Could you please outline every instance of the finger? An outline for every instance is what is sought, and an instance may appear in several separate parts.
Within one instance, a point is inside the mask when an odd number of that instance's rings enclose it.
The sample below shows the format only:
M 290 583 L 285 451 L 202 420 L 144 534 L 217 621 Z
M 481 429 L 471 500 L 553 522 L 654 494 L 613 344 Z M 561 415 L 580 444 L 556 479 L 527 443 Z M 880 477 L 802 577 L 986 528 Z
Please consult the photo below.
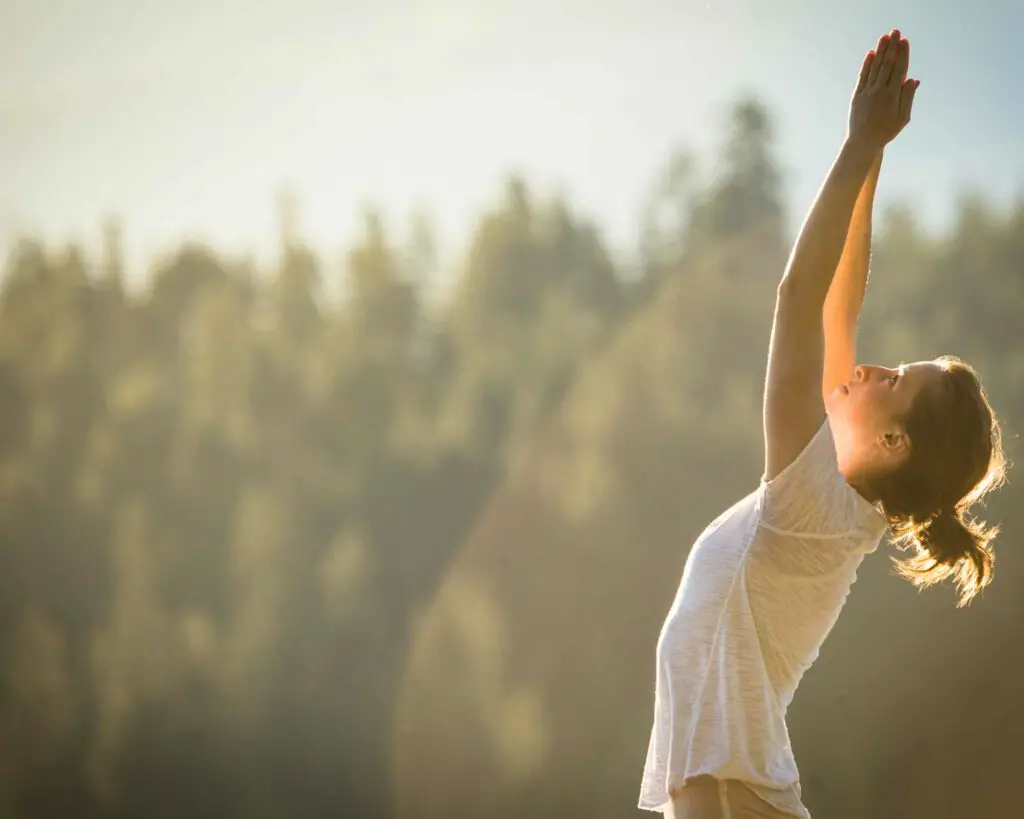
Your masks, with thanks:
M 883 60 L 883 64 L 878 78 L 880 83 L 884 85 L 891 83 L 899 47 L 900 35 L 898 30 L 894 30 L 890 37 Z
M 880 38 L 876 48 L 876 55 L 869 70 L 868 84 L 872 85 L 878 82 L 883 68 L 885 55 L 888 50 L 889 42 L 889 35 L 884 35 Z
M 910 79 L 903 83 L 900 90 L 899 109 L 900 117 L 903 122 L 909 122 L 911 116 L 913 103 L 916 92 L 920 84 L 920 80 Z
M 867 84 L 871 68 L 875 60 L 875 53 L 873 49 L 867 53 L 864 59 L 856 88 L 857 91 L 862 90 Z
M 905 39 L 901 39 L 897 48 L 891 83 L 897 83 L 901 86 L 906 80 L 909 67 L 910 49 L 910 45 L 909 41 Z

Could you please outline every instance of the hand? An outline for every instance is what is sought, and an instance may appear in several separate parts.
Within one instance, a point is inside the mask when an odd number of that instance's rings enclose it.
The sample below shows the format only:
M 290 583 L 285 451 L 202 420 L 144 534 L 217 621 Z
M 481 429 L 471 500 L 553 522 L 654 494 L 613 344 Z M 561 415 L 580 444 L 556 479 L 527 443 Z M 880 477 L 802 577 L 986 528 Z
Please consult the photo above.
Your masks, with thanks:
M 918 80 L 907 78 L 910 52 L 910 42 L 902 37 L 896 29 L 880 38 L 876 49 L 866 54 L 850 107 L 848 136 L 852 140 L 865 143 L 875 150 L 880 150 L 898 135 L 910 120 L 915 92 L 920 84 Z

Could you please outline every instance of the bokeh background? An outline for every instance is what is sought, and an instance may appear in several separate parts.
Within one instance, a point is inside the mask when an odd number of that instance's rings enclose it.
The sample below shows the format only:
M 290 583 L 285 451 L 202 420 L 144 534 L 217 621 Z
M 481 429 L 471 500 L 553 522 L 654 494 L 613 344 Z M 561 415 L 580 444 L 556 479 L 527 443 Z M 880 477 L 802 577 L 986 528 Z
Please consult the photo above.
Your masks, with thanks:
M 913 123 L 887 153 L 879 195 L 873 273 L 861 333 L 863 359 L 890 363 L 954 352 L 981 369 L 1014 456 L 1024 416 L 1024 114 L 1019 101 L 1021 7 L 1005 3 L 659 2 L 314 2 L 1 1 L 0 30 L 0 230 L 7 260 L 0 288 L 0 817 L 311 819 L 641 817 L 635 806 L 651 722 L 655 641 L 694 536 L 760 477 L 760 393 L 774 290 L 795 231 L 843 135 L 848 96 L 864 50 L 894 24 L 912 39 L 912 73 L 922 79 Z M 799 691 L 789 722 L 810 809 L 828 819 L 1021 818 L 1024 756 L 1023 495 L 1013 478 L 983 514 L 1002 523 L 994 586 L 959 612 L 949 587 L 919 593 L 893 575 L 885 546 L 867 560 L 846 611 Z

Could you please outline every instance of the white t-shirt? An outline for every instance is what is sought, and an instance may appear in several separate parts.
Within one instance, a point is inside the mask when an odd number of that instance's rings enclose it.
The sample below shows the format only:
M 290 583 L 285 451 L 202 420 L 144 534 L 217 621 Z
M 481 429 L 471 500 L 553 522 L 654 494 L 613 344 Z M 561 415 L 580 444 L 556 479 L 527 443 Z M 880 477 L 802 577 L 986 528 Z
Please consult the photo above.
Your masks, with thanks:
M 663 626 L 657 646 L 654 722 L 639 799 L 639 808 L 664 812 L 674 792 L 690 778 L 701 775 L 740 780 L 780 811 L 810 819 L 801 799 L 798 773 L 784 717 L 801 677 L 814 660 L 839 615 L 863 558 L 876 549 L 887 524 L 877 509 L 848 485 L 839 470 L 831 428 L 827 420 L 788 468 L 722 514 L 705 529 L 692 548 L 673 604 Z

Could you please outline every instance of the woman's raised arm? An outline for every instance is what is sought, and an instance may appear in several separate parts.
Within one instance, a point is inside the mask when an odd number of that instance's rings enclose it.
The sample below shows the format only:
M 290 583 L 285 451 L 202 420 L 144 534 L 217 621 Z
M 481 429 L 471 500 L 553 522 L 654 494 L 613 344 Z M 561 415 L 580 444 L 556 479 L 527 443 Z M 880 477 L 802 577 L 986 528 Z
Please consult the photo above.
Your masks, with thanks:
M 882 148 L 900 132 L 909 120 L 917 80 L 905 80 L 909 59 L 909 45 L 896 30 L 880 38 L 877 50 L 866 55 L 850 107 L 849 125 L 846 139 L 802 227 L 778 290 L 770 344 L 764 398 L 765 480 L 771 480 L 795 459 L 825 419 L 822 392 L 824 372 L 823 307 L 842 255 L 856 201 Z

